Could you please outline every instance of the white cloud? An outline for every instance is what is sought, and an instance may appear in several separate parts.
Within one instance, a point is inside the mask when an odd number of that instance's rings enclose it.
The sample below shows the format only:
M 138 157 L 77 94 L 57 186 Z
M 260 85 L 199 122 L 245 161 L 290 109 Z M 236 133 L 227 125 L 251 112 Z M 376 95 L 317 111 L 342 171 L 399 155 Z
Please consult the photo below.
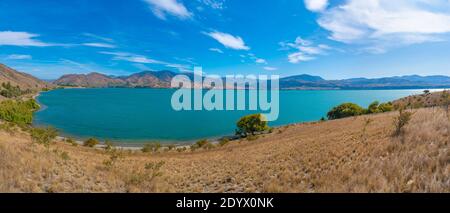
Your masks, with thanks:
M 102 51 L 101 54 L 111 55 L 115 56 L 113 58 L 113 60 L 119 60 L 132 62 L 136 63 L 151 64 L 165 64 L 165 62 L 162 62 L 157 60 L 151 59 L 145 56 L 130 53 L 122 52 L 110 52 Z
M 114 60 L 126 61 L 135 63 L 144 64 L 156 64 L 165 66 L 170 68 L 174 68 L 177 69 L 182 72 L 186 72 L 191 71 L 190 68 L 192 66 L 182 64 L 170 63 L 162 61 L 152 59 L 145 56 L 140 55 L 131 53 L 123 52 L 115 52 L 101 51 L 103 52 L 99 52 L 99 53 L 107 55 L 112 55 Z
M 111 44 L 103 43 L 84 43 L 81 45 L 92 47 L 108 48 L 116 48 L 116 46 Z
M 100 66 L 95 63 L 81 63 L 67 59 L 61 59 L 48 61 L 46 60 L 20 61 L 8 64 L 10 66 L 17 70 L 31 74 L 41 79 L 58 79 L 61 75 L 68 74 L 80 73 L 86 74 L 91 72 L 95 72 L 108 74 L 119 75 L 125 75 L 129 73 L 129 71 L 123 70 L 119 70 L 111 69 Z
M 4 45 L 7 46 L 31 46 L 40 47 L 53 46 L 53 44 L 51 44 L 45 43 L 35 39 L 34 38 L 39 36 L 38 34 L 34 34 L 26 32 L 22 32 L 4 31 L 0 31 L 0 46 Z
M 223 51 L 221 49 L 217 48 L 211 48 L 208 50 L 219 53 L 223 53 Z
M 243 58 L 248 58 L 258 64 L 268 64 L 268 63 L 265 59 L 257 57 L 254 53 L 249 53 L 246 55 L 242 55 L 241 53 L 240 57 Z
M 192 13 L 188 11 L 188 9 L 181 3 L 176 0 L 144 0 L 144 2 L 148 3 L 150 6 L 154 15 L 163 20 L 166 20 L 166 15 L 171 15 L 176 17 L 180 19 L 188 19 L 192 17 Z
M 332 49 L 329 46 L 324 44 L 314 45 L 314 42 L 297 37 L 294 42 L 290 43 L 291 42 L 280 42 L 281 50 L 289 50 L 293 49 L 297 52 L 291 53 L 288 55 L 288 59 L 290 63 L 297 63 L 307 61 L 315 60 L 317 55 L 325 55 L 327 50 Z
M 304 0 L 305 5 L 308 10 L 315 12 L 321 11 L 325 10 L 328 5 L 328 0 Z
M 213 9 L 220 9 L 218 10 L 224 9 L 224 6 L 225 0 L 199 0 L 197 1 L 203 4 L 212 8 Z
M 204 33 L 207 35 L 211 37 L 226 47 L 231 49 L 240 50 L 248 50 L 251 48 L 247 46 L 246 47 L 245 43 L 242 38 L 238 36 L 234 36 L 230 34 L 220 32 L 214 31 L 216 32 Z
M 349 44 L 353 44 L 366 45 L 368 50 L 376 50 L 373 52 L 383 52 L 390 48 L 394 47 L 420 43 L 437 41 L 442 40 L 444 36 L 450 34 L 450 5 L 448 0 L 435 0 L 431 1 L 419 0 L 368 0 L 364 1 L 358 0 L 348 0 L 341 5 L 331 8 L 322 12 L 318 21 L 319 25 L 331 33 L 329 38 L 333 40 Z
M 316 59 L 315 57 L 307 55 L 301 52 L 297 52 L 288 55 L 288 61 L 295 64 L 301 62 L 310 61 Z
M 113 39 L 105 37 L 90 33 L 84 33 L 81 35 L 88 37 L 100 40 L 111 43 L 115 42 L 114 41 Z
M 13 54 L 11 55 L 9 55 L 4 59 L 9 60 L 28 60 L 33 58 L 31 57 L 33 56 L 29 55 Z
M 274 67 L 265 67 L 262 69 L 269 71 L 275 71 L 279 69 L 275 67 Z
M 261 64 L 267 64 L 267 61 L 264 59 L 259 58 L 255 60 L 256 63 Z
M 181 72 L 192 72 L 191 66 L 187 65 L 179 64 L 169 64 L 171 63 L 165 65 L 166 67 L 178 69 Z

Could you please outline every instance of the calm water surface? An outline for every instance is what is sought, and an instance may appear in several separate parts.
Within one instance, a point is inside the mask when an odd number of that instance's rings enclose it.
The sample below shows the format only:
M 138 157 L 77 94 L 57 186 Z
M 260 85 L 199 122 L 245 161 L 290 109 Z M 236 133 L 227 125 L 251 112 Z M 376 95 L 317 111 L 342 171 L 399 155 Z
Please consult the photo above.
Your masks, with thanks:
M 36 113 L 34 123 L 40 126 L 50 125 L 56 127 L 63 135 L 83 139 L 89 137 L 125 142 L 143 142 L 156 140 L 164 142 L 174 142 L 189 141 L 204 138 L 218 137 L 234 133 L 236 121 L 242 116 L 255 113 L 255 111 L 174 111 L 171 106 L 171 97 L 175 90 L 167 89 L 63 89 L 42 93 L 37 99 L 43 106 L 42 110 Z M 335 90 L 331 91 L 280 91 L 280 114 L 278 120 L 270 123 L 272 127 L 286 124 L 320 120 L 332 107 L 345 102 L 353 102 L 365 107 L 375 100 L 382 102 L 390 101 L 413 94 L 420 94 L 424 90 L 358 90 L 346 91 Z

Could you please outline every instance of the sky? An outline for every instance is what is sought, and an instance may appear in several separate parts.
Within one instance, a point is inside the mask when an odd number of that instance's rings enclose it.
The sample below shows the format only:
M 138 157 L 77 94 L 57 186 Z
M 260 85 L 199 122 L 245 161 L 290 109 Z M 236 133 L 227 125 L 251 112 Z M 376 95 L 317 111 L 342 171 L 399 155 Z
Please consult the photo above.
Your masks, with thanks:
M 43 79 L 55 79 L 65 74 L 98 72 L 109 75 L 127 75 L 142 71 L 169 70 L 179 72 L 191 72 L 195 66 L 202 66 L 204 73 L 221 75 L 240 74 L 256 74 L 289 76 L 301 74 L 317 75 L 327 79 L 342 79 L 358 77 L 370 78 L 416 74 L 423 75 L 450 75 L 450 0 L 238 0 L 87 0 L 67 1 L 45 0 L 0 0 L 0 62 L 20 71 L 26 72 Z

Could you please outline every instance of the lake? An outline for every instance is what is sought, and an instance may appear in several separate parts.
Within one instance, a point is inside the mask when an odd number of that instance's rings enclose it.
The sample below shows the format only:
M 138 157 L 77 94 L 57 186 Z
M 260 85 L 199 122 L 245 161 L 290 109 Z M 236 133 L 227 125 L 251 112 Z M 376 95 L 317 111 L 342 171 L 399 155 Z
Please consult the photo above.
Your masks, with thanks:
M 180 143 L 205 138 L 212 138 L 233 134 L 237 120 L 242 116 L 257 113 L 253 111 L 174 111 L 171 106 L 171 98 L 175 90 L 169 89 L 112 89 L 63 89 L 44 92 L 38 97 L 38 101 L 42 105 L 42 109 L 34 114 L 34 124 L 38 126 L 45 126 L 50 125 L 58 129 L 62 135 L 82 139 L 92 137 L 127 143 L 138 143 L 154 141 Z M 345 102 L 353 102 L 365 107 L 375 100 L 382 102 L 390 101 L 413 94 L 420 94 L 424 90 L 353 90 L 349 91 L 337 90 L 329 90 L 325 91 L 280 91 L 280 112 L 278 120 L 270 122 L 270 126 L 278 126 L 287 124 L 320 120 L 333 107 Z

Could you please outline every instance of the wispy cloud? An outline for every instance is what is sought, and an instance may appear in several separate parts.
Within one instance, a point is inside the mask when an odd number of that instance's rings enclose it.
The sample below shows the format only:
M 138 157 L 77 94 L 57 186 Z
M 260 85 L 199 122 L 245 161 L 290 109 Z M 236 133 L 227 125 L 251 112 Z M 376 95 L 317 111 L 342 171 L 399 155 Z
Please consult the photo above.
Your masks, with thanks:
M 297 64 L 295 63 L 310 61 L 316 59 L 316 57 L 308 55 L 302 52 L 294 52 L 296 53 L 289 54 L 288 56 L 288 60 L 290 63 Z
M 176 0 L 142 0 L 145 2 L 150 5 L 151 9 L 155 16 L 163 20 L 166 20 L 166 16 L 169 15 L 174 16 L 180 19 L 188 19 L 192 17 L 192 13 L 188 11 L 188 9 L 181 3 Z
M 258 64 L 268 64 L 267 60 L 266 60 L 262 58 L 257 57 L 254 53 L 249 53 L 245 55 L 243 54 L 241 54 L 240 57 L 242 58 L 244 58 L 240 61 L 244 63 L 246 61 L 243 59 L 248 59 Z
M 0 46 L 29 46 L 40 47 L 53 46 L 57 45 L 55 44 L 46 43 L 36 39 L 34 39 L 40 35 L 26 32 L 0 31 Z
M 223 53 L 223 51 L 221 49 L 217 48 L 211 48 L 208 50 L 219 53 Z
M 362 45 L 364 49 L 377 53 L 385 52 L 391 48 L 419 43 L 432 42 L 448 39 L 448 35 L 450 32 L 450 13 L 448 0 L 435 0 L 431 1 L 417 0 L 370 0 L 366 1 L 354 0 L 348 0 L 343 3 L 334 7 L 322 11 L 318 20 L 319 25 L 330 32 L 330 39 L 344 43 Z
M 267 61 L 264 59 L 259 58 L 255 60 L 256 63 L 261 64 L 267 64 Z
M 314 45 L 314 42 L 297 37 L 295 41 L 293 42 L 280 42 L 281 49 L 279 50 L 293 50 L 297 51 L 288 55 L 288 61 L 291 63 L 297 63 L 307 61 L 315 60 L 317 55 L 322 55 L 326 54 L 326 50 L 332 49 L 330 47 L 324 44 Z
M 72 74 L 76 73 L 83 74 L 94 72 L 109 74 L 120 75 L 127 74 L 128 72 L 123 70 L 117 69 L 111 69 L 106 67 L 100 66 L 95 63 L 88 62 L 84 63 L 77 62 L 72 60 L 62 58 L 64 59 L 52 60 L 43 60 L 23 61 L 20 60 L 9 63 L 8 66 L 10 66 L 17 70 L 25 72 L 33 75 L 39 78 L 44 79 L 56 79 L 65 74 Z
M 213 32 L 205 33 L 204 34 L 208 36 L 209 36 L 217 41 L 223 45 L 227 48 L 238 50 L 248 50 L 251 48 L 247 46 L 242 38 L 238 36 L 234 36 L 230 34 L 216 31 Z
M 267 66 L 262 69 L 269 71 L 275 71 L 279 69 L 275 67 L 271 67 Z
M 174 68 L 182 72 L 186 72 L 191 71 L 191 65 L 180 64 L 176 63 L 171 63 L 153 59 L 150 58 L 145 56 L 131 53 L 123 52 L 114 52 L 103 51 L 99 52 L 99 53 L 113 56 L 112 60 L 125 61 L 141 64 L 152 64 L 164 66 L 170 68 Z
M 225 0 L 196 0 L 199 2 L 213 9 L 217 9 L 220 10 L 224 9 Z
M 112 52 L 102 51 L 101 54 L 111 55 L 113 56 L 113 60 L 117 60 L 126 61 L 137 63 L 150 64 L 165 64 L 165 62 L 160 61 L 149 58 L 145 56 L 135 54 L 124 52 Z
M 30 55 L 14 54 L 10 54 L 12 55 L 8 55 L 8 56 L 4 58 L 7 60 L 27 60 L 32 59 L 32 56 Z
M 116 46 L 112 44 L 102 43 L 84 43 L 81 45 L 92 47 L 108 48 L 113 49 L 111 48 L 116 48 Z
M 317 12 L 318 11 L 323 11 L 329 5 L 328 0 L 304 0 L 306 8 L 311 11 Z
M 192 70 L 192 66 L 188 65 L 178 64 L 169 64 L 171 63 L 165 65 L 166 67 L 178 69 L 181 72 L 191 72 Z
M 102 36 L 96 35 L 97 34 L 88 33 L 84 33 L 81 35 L 88 37 L 93 38 L 95 39 L 105 41 L 103 42 L 113 43 L 114 41 L 113 39 Z

